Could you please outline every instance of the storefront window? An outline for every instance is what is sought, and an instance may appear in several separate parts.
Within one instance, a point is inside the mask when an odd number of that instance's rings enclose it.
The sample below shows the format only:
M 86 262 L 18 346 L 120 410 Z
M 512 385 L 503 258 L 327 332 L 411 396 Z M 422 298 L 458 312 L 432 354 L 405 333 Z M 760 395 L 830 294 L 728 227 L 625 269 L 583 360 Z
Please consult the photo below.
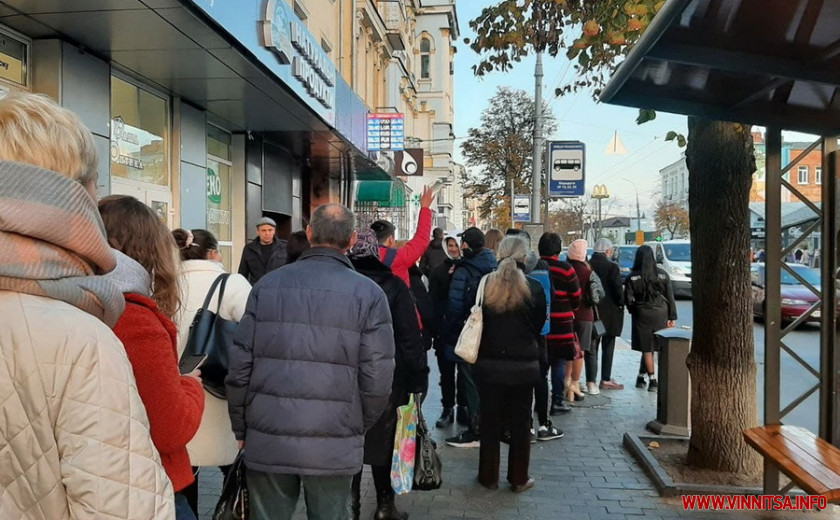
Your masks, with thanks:
M 27 48 L 26 44 L 0 30 L 0 81 L 5 81 L 20 86 L 26 86 L 27 82 Z M 0 86 L 0 93 L 4 89 Z
M 111 134 L 110 155 L 112 176 L 164 186 L 170 186 L 169 147 L 169 107 L 166 99 L 116 77 L 111 77 Z
M 231 138 L 230 134 L 212 125 L 207 126 L 207 149 L 208 153 L 207 162 L 207 229 L 215 235 L 219 242 L 219 247 L 225 268 L 230 271 L 232 260 L 231 192 L 231 178 L 230 174 L 231 166 Z

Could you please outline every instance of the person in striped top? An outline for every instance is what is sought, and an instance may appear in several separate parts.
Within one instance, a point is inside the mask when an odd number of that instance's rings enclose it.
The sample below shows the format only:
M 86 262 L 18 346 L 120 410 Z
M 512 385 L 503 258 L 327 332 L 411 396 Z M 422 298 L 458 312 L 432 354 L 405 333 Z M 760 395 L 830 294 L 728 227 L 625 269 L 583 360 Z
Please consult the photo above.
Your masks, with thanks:
M 552 395 L 551 416 L 570 411 L 570 407 L 563 401 L 566 362 L 574 359 L 576 355 L 574 321 L 574 311 L 579 307 L 581 298 L 581 287 L 574 269 L 569 263 L 559 259 L 559 255 L 562 250 L 562 239 L 557 233 L 549 232 L 541 236 L 538 246 L 540 256 L 548 265 L 554 291 L 550 304 L 550 333 L 546 336 L 548 349 L 549 363 L 551 367 Z

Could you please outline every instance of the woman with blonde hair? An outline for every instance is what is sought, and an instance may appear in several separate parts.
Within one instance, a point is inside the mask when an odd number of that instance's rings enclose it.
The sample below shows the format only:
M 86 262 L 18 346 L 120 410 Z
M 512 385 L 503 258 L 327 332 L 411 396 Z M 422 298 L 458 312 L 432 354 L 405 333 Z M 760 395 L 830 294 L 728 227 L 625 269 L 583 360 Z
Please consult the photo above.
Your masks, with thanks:
M 475 373 L 480 395 L 481 437 L 478 480 L 485 487 L 496 490 L 499 481 L 500 443 L 506 417 L 510 432 L 507 478 L 514 492 L 524 491 L 534 486 L 535 481 L 529 476 L 531 407 L 534 386 L 541 377 L 541 363 L 547 362 L 544 344 L 539 339 L 546 318 L 547 304 L 544 290 L 538 281 L 524 274 L 524 264 L 529 248 L 526 242 L 518 237 L 506 237 L 499 245 L 499 267 L 495 272 L 488 274 L 483 299 L 483 329 Z
M 126 301 L 126 309 L 114 328 L 114 332 L 122 342 L 133 369 L 139 392 L 149 418 L 152 439 L 161 455 L 163 463 L 175 491 L 176 520 L 195 520 L 196 516 L 191 510 L 182 491 L 194 481 L 187 443 L 193 438 L 200 424 L 205 405 L 199 370 L 181 376 L 178 366 L 177 331 L 172 319 L 181 305 L 177 282 L 178 271 L 174 240 L 166 227 L 148 206 L 131 196 L 116 195 L 103 198 L 99 205 L 109 243 L 117 252 L 117 268 L 107 276 L 121 289 Z
M 117 258 L 107 242 L 95 200 L 98 162 L 93 137 L 78 117 L 44 95 L 11 93 L 0 101 L 0 276 L 0 404 L 0 448 L 4 463 L 0 517 L 36 520 L 66 520 L 78 518 L 167 519 L 174 517 L 173 490 L 149 432 L 149 423 L 123 346 L 111 329 L 125 310 L 125 300 L 114 283 L 102 276 L 115 268 Z

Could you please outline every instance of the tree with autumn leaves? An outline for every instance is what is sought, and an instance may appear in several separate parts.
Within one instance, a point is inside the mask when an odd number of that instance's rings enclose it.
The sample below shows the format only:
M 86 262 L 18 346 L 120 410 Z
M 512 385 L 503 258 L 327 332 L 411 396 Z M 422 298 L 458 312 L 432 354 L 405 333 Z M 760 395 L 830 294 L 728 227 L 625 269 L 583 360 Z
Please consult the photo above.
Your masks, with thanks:
M 659 232 L 667 231 L 670 235 L 668 239 L 674 239 L 676 235 L 681 235 L 689 231 L 689 211 L 680 205 L 669 202 L 660 199 L 655 209 L 654 218 L 654 222 Z
M 672 132 L 666 138 L 686 145 L 686 158 L 689 171 L 689 204 L 692 251 L 694 333 L 688 363 L 692 388 L 692 429 L 687 462 L 694 466 L 732 472 L 757 474 L 761 465 L 760 457 L 745 444 L 741 432 L 758 424 L 754 346 L 748 264 L 749 236 L 749 191 L 755 164 L 752 136 L 748 125 L 689 117 L 687 138 Z M 596 98 L 612 73 L 664 5 L 664 0 L 502 0 L 487 6 L 470 24 L 477 37 L 466 43 L 483 58 L 473 69 L 478 77 L 494 71 L 508 72 L 524 57 L 539 51 L 555 58 L 562 53 L 575 64 L 575 79 L 555 91 L 556 96 L 587 88 Z M 642 123 L 655 117 L 654 111 L 641 110 L 636 122 Z

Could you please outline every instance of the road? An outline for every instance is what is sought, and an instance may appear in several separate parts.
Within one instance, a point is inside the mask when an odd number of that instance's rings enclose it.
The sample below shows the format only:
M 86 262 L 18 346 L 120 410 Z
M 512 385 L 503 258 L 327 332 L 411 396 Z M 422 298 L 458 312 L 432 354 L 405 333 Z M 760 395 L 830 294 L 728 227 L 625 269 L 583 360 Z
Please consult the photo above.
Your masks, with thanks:
M 817 383 L 817 379 L 788 354 L 783 351 L 781 355 L 781 379 L 780 383 L 782 408 L 787 405 Z M 785 343 L 795 352 L 815 368 L 819 368 L 819 350 L 820 330 L 819 325 L 806 324 L 786 336 Z M 785 423 L 804 427 L 813 432 L 818 432 L 819 413 L 819 392 L 815 392 L 801 403 L 784 419 Z M 755 352 L 758 369 L 757 383 L 759 420 L 763 423 L 764 389 L 764 324 L 754 322 L 753 327 L 756 347 Z M 692 326 L 693 320 L 691 300 L 677 300 L 678 318 L 677 326 Z M 630 340 L 630 319 L 627 315 L 622 336 L 629 346 Z

